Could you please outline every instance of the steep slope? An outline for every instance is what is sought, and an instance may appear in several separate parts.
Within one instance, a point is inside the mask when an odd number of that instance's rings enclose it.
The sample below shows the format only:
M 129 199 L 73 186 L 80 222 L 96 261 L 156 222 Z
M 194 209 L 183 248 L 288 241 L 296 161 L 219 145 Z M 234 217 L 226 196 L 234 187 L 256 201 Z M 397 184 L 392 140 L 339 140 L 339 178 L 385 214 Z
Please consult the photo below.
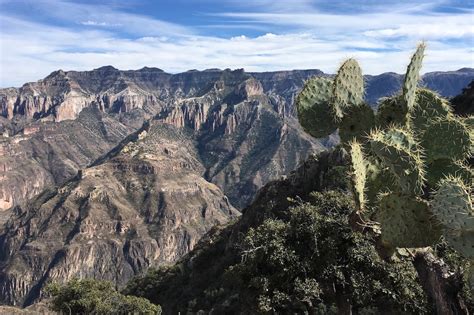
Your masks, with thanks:
M 45 283 L 52 280 L 65 281 L 76 276 L 110 280 L 121 286 L 132 276 L 145 270 L 151 266 L 173 262 L 193 248 L 200 237 L 214 225 L 224 223 L 239 215 L 218 187 L 201 178 L 204 169 L 188 135 L 173 126 L 154 121 L 131 136 L 108 155 L 97 161 L 94 165 L 79 172 L 77 176 L 58 188 L 50 188 L 23 206 L 13 207 L 14 215 L 6 224 L 0 238 L 0 297 L 3 304 L 28 305 L 38 298 Z
M 5 136 L 1 137 L 5 154 L 0 160 L 7 167 L 0 182 L 0 209 L 6 209 L 13 205 L 17 205 L 32 197 L 49 184 L 59 184 L 98 157 L 140 126 L 144 120 L 157 115 L 158 119 L 175 126 L 191 131 L 188 135 L 197 139 L 196 146 L 207 170 L 206 178 L 222 188 L 236 206 L 243 207 L 251 201 L 257 189 L 269 180 L 277 178 L 293 169 L 296 162 L 306 157 L 311 152 L 320 150 L 332 142 L 321 143 L 308 137 L 301 129 L 293 117 L 286 118 L 275 111 L 270 99 L 264 92 L 260 83 L 241 70 L 209 71 L 202 72 L 192 71 L 171 76 L 158 69 L 147 68 L 136 71 L 119 71 L 111 67 L 104 67 L 90 72 L 56 72 L 40 82 L 25 85 L 21 90 L 23 101 L 15 103 L 11 119 L 2 119 Z M 74 120 L 66 119 L 75 113 L 71 104 L 86 104 L 90 99 L 94 99 L 88 106 L 94 108 L 94 116 L 81 114 Z M 99 124 L 101 119 L 114 126 L 107 131 L 86 126 L 83 122 L 93 120 L 96 115 Z M 63 83 L 64 90 L 55 98 L 48 93 L 57 93 L 58 81 Z M 29 183 L 34 173 L 39 174 L 33 186 Z M 82 95 L 71 99 L 70 89 Z M 56 98 L 71 100 L 55 103 L 49 101 Z M 38 102 L 47 107 L 46 111 L 34 106 Z M 118 137 L 108 135 L 121 127 Z M 270 133 L 273 140 L 264 146 Z M 37 96 L 31 98 L 31 90 L 36 91 Z M 254 163 L 253 158 L 259 158 L 258 163 Z M 48 162 L 54 157 L 55 163 Z M 43 98 L 41 102 L 37 101 L 38 97 Z
M 437 72 L 433 72 L 427 73 L 422 77 L 422 81 L 424 85 L 428 88 L 433 90 L 446 97 L 453 97 L 461 93 L 463 88 L 467 86 L 474 78 L 473 77 L 474 69 L 470 68 L 463 68 L 456 71 Z
M 10 137 L 0 137 L 0 210 L 7 209 L 37 195 L 48 185 L 59 185 L 76 174 L 78 170 L 85 167 L 94 160 L 109 150 L 136 128 L 91 108 L 82 111 L 78 118 L 73 121 L 66 121 L 60 124 L 52 122 L 33 122 L 22 128 L 22 132 Z M 1 223 L 8 218 L 8 212 L 0 214 Z
M 176 314 L 180 312 L 227 314 L 289 313 L 333 314 L 368 311 L 375 314 L 428 314 L 429 304 L 416 278 L 416 272 L 409 259 L 400 259 L 396 262 L 384 262 L 376 253 L 372 239 L 361 234 L 352 232 L 347 217 L 353 208 L 347 190 L 346 174 L 348 170 L 346 152 L 339 149 L 311 157 L 287 177 L 270 183 L 260 190 L 253 203 L 245 209 L 237 222 L 213 229 L 203 237 L 193 250 L 174 265 L 150 271 L 145 275 L 137 277 L 126 286 L 125 293 L 144 297 L 162 306 L 164 314 Z M 333 189 L 339 192 L 314 193 Z

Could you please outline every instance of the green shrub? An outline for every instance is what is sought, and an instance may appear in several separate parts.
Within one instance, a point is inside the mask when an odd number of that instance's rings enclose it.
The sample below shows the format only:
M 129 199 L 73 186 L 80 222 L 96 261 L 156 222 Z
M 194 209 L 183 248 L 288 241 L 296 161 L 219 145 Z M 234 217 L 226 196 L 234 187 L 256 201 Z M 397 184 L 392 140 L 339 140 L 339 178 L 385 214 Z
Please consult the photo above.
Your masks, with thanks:
M 329 309 L 335 305 L 340 309 L 342 296 L 354 311 L 365 312 L 376 309 L 377 313 L 392 312 L 419 314 L 429 312 L 425 294 L 417 281 L 417 275 L 410 261 L 386 262 L 380 259 L 369 236 L 352 231 L 347 221 L 348 215 L 353 207 L 347 195 L 341 192 L 312 193 L 313 203 L 304 203 L 290 208 L 290 220 L 282 220 L 278 218 L 267 219 L 259 227 L 250 229 L 242 243 L 242 259 L 240 263 L 231 267 L 226 276 L 230 284 L 241 283 L 241 299 L 256 312 L 297 313 L 309 312 L 315 309 Z
M 161 314 L 161 307 L 153 304 L 143 298 L 132 296 L 123 295 L 115 290 L 110 282 L 87 279 L 81 280 L 77 279 L 73 279 L 66 284 L 62 285 L 54 283 L 47 286 L 47 292 L 52 296 L 51 305 L 53 311 L 63 312 L 67 314 Z
M 431 311 L 427 298 L 418 280 L 417 274 L 410 257 L 401 257 L 396 260 L 384 261 L 377 254 L 372 236 L 353 231 L 348 223 L 349 216 L 354 209 L 351 194 L 343 191 L 312 192 L 303 198 L 309 202 L 293 202 L 289 208 L 287 202 L 281 206 L 267 204 L 268 211 L 263 207 L 258 209 L 266 214 L 262 222 L 243 226 L 239 222 L 202 242 L 176 265 L 149 271 L 146 275 L 138 277 L 128 283 L 125 293 L 145 297 L 163 306 L 167 313 L 196 313 L 200 311 L 222 314 L 246 314 L 267 313 L 290 314 L 336 314 L 347 311 L 350 306 L 354 314 L 425 314 Z

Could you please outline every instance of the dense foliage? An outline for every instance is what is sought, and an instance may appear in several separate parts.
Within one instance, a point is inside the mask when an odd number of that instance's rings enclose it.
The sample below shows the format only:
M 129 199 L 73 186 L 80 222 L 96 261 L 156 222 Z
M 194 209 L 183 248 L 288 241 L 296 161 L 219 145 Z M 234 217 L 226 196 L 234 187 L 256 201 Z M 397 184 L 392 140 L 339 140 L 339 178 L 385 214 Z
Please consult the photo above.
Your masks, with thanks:
M 84 280 L 74 279 L 64 285 L 54 284 L 49 285 L 47 291 L 52 296 L 51 305 L 52 310 L 69 314 L 112 314 L 161 314 L 161 310 L 160 306 L 155 305 L 143 298 L 123 295 L 115 290 L 110 282 L 87 279 Z
M 336 309 L 350 309 L 361 312 L 370 310 L 378 312 L 391 311 L 414 313 L 422 313 L 427 311 L 424 294 L 416 281 L 416 273 L 409 262 L 386 263 L 379 258 L 370 238 L 352 230 L 346 220 L 352 208 L 347 196 L 338 192 L 312 193 L 312 203 L 303 203 L 289 209 L 289 220 L 282 220 L 277 218 L 265 220 L 263 224 L 254 229 L 249 230 L 242 244 L 242 261 L 227 270 L 226 278 L 231 284 L 240 286 L 241 298 L 248 308 L 258 312 L 271 312 L 288 313 L 317 311 L 317 313 Z
M 137 278 L 128 284 L 127 293 L 145 296 L 160 304 L 171 304 L 170 299 L 176 299 L 173 304 L 181 306 L 169 311 L 214 311 L 218 313 L 301 313 L 306 312 L 319 314 L 330 313 L 350 309 L 357 313 L 383 312 L 420 314 L 429 312 L 429 305 L 422 289 L 417 281 L 417 275 L 409 259 L 386 262 L 379 258 L 374 246 L 374 242 L 370 236 L 352 231 L 348 223 L 348 216 L 353 208 L 350 196 L 343 192 L 330 191 L 322 193 L 312 193 L 308 202 L 296 202 L 286 211 L 265 220 L 255 228 L 250 228 L 236 245 L 239 258 L 218 273 L 206 273 L 206 267 L 211 264 L 219 265 L 226 258 L 213 255 L 213 251 L 220 242 L 219 238 L 209 248 L 199 248 L 199 255 L 173 266 L 149 272 L 145 277 Z M 185 291 L 196 282 L 191 274 L 198 274 L 207 280 L 193 292 Z M 180 290 L 173 295 L 165 292 Z

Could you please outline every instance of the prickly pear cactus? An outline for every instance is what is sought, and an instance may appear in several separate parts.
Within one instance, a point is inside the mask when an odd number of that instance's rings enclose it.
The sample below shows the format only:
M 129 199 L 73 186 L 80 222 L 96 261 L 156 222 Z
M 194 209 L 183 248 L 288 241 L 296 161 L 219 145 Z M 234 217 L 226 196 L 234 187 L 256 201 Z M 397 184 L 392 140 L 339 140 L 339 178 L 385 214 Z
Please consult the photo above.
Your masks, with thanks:
M 402 126 L 406 124 L 408 110 L 404 105 L 402 95 L 392 97 L 383 99 L 380 103 L 377 111 L 376 120 L 377 127 L 384 128 L 394 124 Z
M 463 232 L 459 231 L 447 231 L 444 235 L 446 242 L 465 257 L 469 259 L 474 260 L 474 231 L 467 231 Z
M 439 182 L 439 187 L 434 195 L 432 202 L 432 207 L 434 215 L 438 218 L 438 220 L 450 230 L 461 231 L 465 232 L 469 231 L 474 232 L 474 213 L 472 204 L 470 187 L 467 187 L 459 177 L 446 177 Z M 474 246 L 474 242 L 470 245 Z
M 359 105 L 363 103 L 364 95 L 364 82 L 361 69 L 358 63 L 355 59 L 348 59 L 342 64 L 337 73 L 334 80 L 333 91 L 333 103 L 343 109 L 349 106 Z
M 464 183 L 466 185 L 471 185 L 473 180 L 474 176 L 473 170 L 468 166 L 461 162 L 457 162 L 449 159 L 439 159 L 432 162 L 427 165 L 426 174 L 426 180 L 429 187 L 434 188 L 436 187 L 440 180 L 450 175 L 453 175 L 460 178 Z
M 444 119 L 437 119 L 430 122 L 426 127 L 421 138 L 421 146 L 425 149 L 426 161 L 431 162 L 440 159 L 449 159 L 457 161 L 465 159 L 471 155 L 472 141 L 468 127 L 459 119 L 451 118 Z
M 363 103 L 357 106 L 352 106 L 344 108 L 344 114 L 339 126 L 339 135 L 342 143 L 347 143 L 355 139 L 360 142 L 365 142 L 367 136 L 375 124 L 375 116 L 373 111 L 368 104 Z
M 403 86 L 403 94 L 404 104 L 409 111 L 413 107 L 415 103 L 416 91 L 419 79 L 420 79 L 420 72 L 424 55 L 424 51 L 426 46 L 424 43 L 418 44 L 418 46 L 416 51 L 412 57 L 407 69 Z
M 383 163 L 389 167 L 397 179 L 402 191 L 409 193 L 420 192 L 423 186 L 424 178 L 424 167 L 417 144 L 410 133 L 406 130 L 396 128 L 392 128 L 384 131 L 374 131 L 369 137 L 370 146 L 371 150 Z
M 469 115 L 471 116 L 464 117 L 462 120 L 470 129 L 472 133 L 474 130 L 474 115 Z
M 363 154 L 361 145 L 355 140 L 350 143 L 351 165 L 351 185 L 355 198 L 356 206 L 360 212 L 365 208 L 365 198 L 366 176 L 366 162 Z
M 350 59 L 343 63 L 333 82 L 327 79 L 318 79 L 306 85 L 297 100 L 298 116 L 305 129 L 314 136 L 326 136 L 338 127 L 342 143 L 351 153 L 351 179 L 354 198 L 358 210 L 368 209 L 364 214 L 376 219 L 381 225 L 381 239 L 387 248 L 400 247 L 422 247 L 432 245 L 443 234 L 450 244 L 463 255 L 472 259 L 473 253 L 474 217 L 471 200 L 473 171 L 465 162 L 474 152 L 474 117 L 459 118 L 453 114 L 448 102 L 434 92 L 417 87 L 420 75 L 425 45 L 420 43 L 408 66 L 401 94 L 382 101 L 375 117 L 370 109 L 363 101 L 364 90 L 362 73 L 356 60 Z M 436 192 L 429 200 L 430 191 L 436 188 Z
M 416 94 L 416 102 L 410 111 L 408 121 L 410 126 L 414 131 L 414 132 L 419 134 L 423 133 L 430 121 L 437 119 L 445 119 L 451 114 L 452 110 L 450 106 L 447 101 L 432 91 L 425 89 L 417 89 Z
M 338 127 L 337 122 L 342 113 L 338 112 L 338 108 L 331 103 L 332 95 L 332 80 L 321 77 L 310 78 L 306 83 L 304 87 L 298 96 L 296 102 L 296 106 L 300 123 L 307 132 L 316 138 L 326 137 L 335 131 Z
M 372 208 L 377 206 L 379 201 L 379 194 L 397 190 L 397 186 L 395 177 L 389 169 L 378 158 L 369 155 L 366 159 L 366 202 L 367 206 Z
M 439 240 L 442 234 L 441 227 L 429 210 L 428 204 L 424 199 L 401 193 L 388 193 L 380 196 L 380 205 L 379 210 L 376 215 L 376 219 L 381 225 L 382 232 L 381 237 L 384 244 L 395 247 L 425 247 L 430 245 Z

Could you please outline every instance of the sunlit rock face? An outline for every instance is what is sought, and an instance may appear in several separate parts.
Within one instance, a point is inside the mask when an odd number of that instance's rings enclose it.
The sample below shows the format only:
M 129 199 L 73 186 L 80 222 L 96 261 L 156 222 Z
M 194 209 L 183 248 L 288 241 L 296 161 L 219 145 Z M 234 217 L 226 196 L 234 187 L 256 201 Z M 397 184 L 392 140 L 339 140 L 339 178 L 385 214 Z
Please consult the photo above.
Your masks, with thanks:
M 290 171 L 302 159 L 312 152 L 319 151 L 332 142 L 322 144 L 304 134 L 293 116 L 278 110 L 289 105 L 281 105 L 285 100 L 275 96 L 275 90 L 267 91 L 260 81 L 242 70 L 219 70 L 193 71 L 172 75 L 155 68 L 146 68 L 136 71 L 120 71 L 111 67 L 104 67 L 89 72 L 57 71 L 40 81 L 26 84 L 20 89 L 0 89 L 1 116 L 0 121 L 0 164 L 4 170 L 0 175 L 0 210 L 4 211 L 0 218 L 5 221 L 10 212 L 6 210 L 35 196 L 49 185 L 59 185 L 111 149 L 132 132 L 141 127 L 144 121 L 156 116 L 161 121 L 186 130 L 199 154 L 204 166 L 203 176 L 224 190 L 235 206 L 242 207 L 249 203 L 260 186 Z M 257 163 L 251 162 L 253 158 L 258 158 Z
M 119 285 L 124 284 L 130 277 L 151 267 L 173 262 L 191 250 L 202 235 L 215 225 L 225 223 L 240 214 L 230 203 L 228 199 L 217 186 L 205 180 L 201 175 L 205 171 L 191 140 L 177 128 L 155 121 L 151 126 L 138 132 L 136 138 L 120 146 L 96 165 L 84 169 L 77 175 L 59 187 L 46 190 L 24 205 L 13 208 L 14 214 L 6 224 L 0 238 L 0 249 L 2 264 L 0 271 L 0 297 L 3 303 L 19 305 L 29 304 L 40 296 L 41 290 L 48 281 L 66 281 L 74 277 L 90 277 L 110 280 Z

